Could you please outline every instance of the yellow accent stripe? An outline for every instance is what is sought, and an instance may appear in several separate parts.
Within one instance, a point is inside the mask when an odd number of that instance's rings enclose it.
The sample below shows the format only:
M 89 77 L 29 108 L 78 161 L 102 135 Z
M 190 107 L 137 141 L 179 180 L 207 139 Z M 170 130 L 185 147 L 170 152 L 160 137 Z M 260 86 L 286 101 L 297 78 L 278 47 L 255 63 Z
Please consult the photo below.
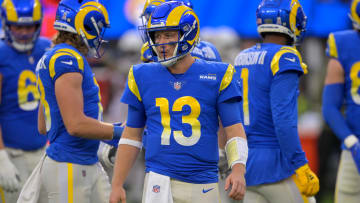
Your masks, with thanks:
M 329 53 L 331 57 L 338 58 L 338 53 L 336 43 L 336 41 L 333 33 L 331 33 L 328 38 L 328 42 L 326 43 L 328 43 Z
M 190 10 L 189 7 L 185 6 L 177 6 L 179 7 L 175 7 L 168 15 L 166 22 L 166 26 L 178 26 L 181 18 L 184 14 L 186 12 Z
M 5 197 L 3 189 L 0 187 L 0 197 L 1 203 L 5 203 Z
M 74 193 L 73 186 L 73 167 L 72 163 L 67 163 L 68 169 L 68 203 L 73 203 L 74 201 L 74 195 L 73 191 Z
M 141 98 L 137 84 L 133 74 L 133 67 L 132 65 L 129 71 L 128 78 L 128 86 L 131 92 L 137 97 L 139 101 L 142 101 L 142 98 Z
M 41 4 L 39 0 L 35 0 L 33 8 L 33 21 L 39 21 L 41 18 L 42 13 L 40 12 L 42 11 L 41 8 Z
M 289 47 L 282 47 L 274 56 L 271 62 L 271 69 L 274 76 L 279 70 L 279 61 L 282 55 L 286 53 L 291 53 L 295 54 L 299 58 L 301 67 L 303 70 L 304 74 L 306 74 L 308 73 L 307 66 L 306 64 L 302 62 L 302 58 L 300 54 L 295 48 Z
M 296 174 L 293 174 L 291 177 L 295 183 L 300 193 L 300 189 L 301 185 L 299 181 L 296 177 Z M 304 203 L 309 203 L 308 197 L 302 194 L 301 193 L 302 200 L 303 198 Z
M 299 2 L 296 0 L 292 0 L 291 5 L 291 10 L 289 18 L 290 25 L 291 29 L 295 34 L 297 37 L 300 33 L 301 32 L 297 29 L 296 24 L 297 23 L 296 20 L 297 13 L 298 9 L 300 6 Z
M 354 21 L 356 21 L 359 25 L 360 23 L 360 17 L 357 13 L 356 10 L 356 8 L 360 2 L 360 0 L 355 0 L 352 2 L 351 9 L 351 15 Z
M 19 21 L 18 20 L 18 17 L 13 3 L 12 0 L 4 0 L 2 4 L 2 8 L 3 7 L 5 8 L 8 21 L 15 22 Z
M 100 87 L 95 77 L 95 76 L 93 77 L 94 83 L 99 89 L 98 94 L 99 101 L 98 104 L 99 111 L 98 114 L 98 120 L 101 120 L 103 109 L 103 107 L 101 101 L 101 94 Z
M 50 76 L 52 79 L 55 75 L 56 74 L 55 69 L 55 63 L 57 59 L 61 56 L 67 55 L 73 57 L 75 57 L 77 60 L 79 69 L 82 71 L 84 71 L 84 63 L 83 59 L 80 54 L 75 51 L 71 49 L 63 48 L 65 49 L 60 49 L 56 51 L 56 52 L 51 58 L 49 64 L 49 70 Z
M 141 61 L 146 62 L 150 61 L 144 57 L 144 53 L 149 49 L 148 42 L 147 42 L 143 44 L 141 50 Z
M 80 70 L 84 71 L 84 62 L 83 58 L 79 53 L 72 49 L 64 48 L 65 49 L 60 49 L 56 52 L 66 52 L 70 53 L 77 59 L 78 65 Z
M 222 79 L 219 91 L 220 92 L 226 88 L 227 88 L 230 83 L 231 83 L 233 76 L 235 72 L 235 68 L 230 64 L 229 64 L 227 69 Z

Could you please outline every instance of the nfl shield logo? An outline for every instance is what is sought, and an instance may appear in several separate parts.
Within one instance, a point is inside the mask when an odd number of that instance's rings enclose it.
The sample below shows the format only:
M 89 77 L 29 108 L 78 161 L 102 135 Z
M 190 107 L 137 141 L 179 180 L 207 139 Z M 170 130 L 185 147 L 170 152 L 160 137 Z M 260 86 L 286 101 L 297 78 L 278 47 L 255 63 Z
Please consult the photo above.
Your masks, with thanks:
M 174 86 L 173 86 L 175 90 L 180 90 L 182 86 L 182 83 L 180 82 L 174 82 Z
M 158 185 L 154 185 L 152 191 L 155 193 L 159 193 L 160 191 L 160 186 Z

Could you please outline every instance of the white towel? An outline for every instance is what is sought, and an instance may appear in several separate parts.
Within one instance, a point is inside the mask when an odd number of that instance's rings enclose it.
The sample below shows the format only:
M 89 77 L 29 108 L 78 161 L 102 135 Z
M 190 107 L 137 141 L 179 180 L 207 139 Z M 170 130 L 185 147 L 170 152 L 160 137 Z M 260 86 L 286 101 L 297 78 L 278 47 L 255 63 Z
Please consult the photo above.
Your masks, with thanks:
M 18 199 L 17 202 L 18 203 L 37 203 L 38 201 L 41 188 L 41 174 L 40 174 L 43 163 L 45 159 L 46 155 L 44 154 L 37 165 L 36 166 L 33 171 L 29 178 L 27 180 L 22 189 Z
M 145 187 L 146 188 L 145 195 L 145 200 L 142 201 L 145 203 L 173 203 L 172 193 L 171 192 L 170 177 L 156 173 L 150 171 L 148 175 L 148 179 L 147 184 Z

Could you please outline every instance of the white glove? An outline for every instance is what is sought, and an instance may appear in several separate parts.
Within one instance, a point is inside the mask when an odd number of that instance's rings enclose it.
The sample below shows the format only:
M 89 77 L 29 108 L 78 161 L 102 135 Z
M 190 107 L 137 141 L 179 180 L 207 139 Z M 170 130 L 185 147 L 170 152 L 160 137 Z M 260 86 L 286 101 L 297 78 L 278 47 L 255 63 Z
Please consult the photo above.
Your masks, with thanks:
M 19 191 L 21 187 L 20 183 L 19 172 L 10 160 L 7 153 L 3 148 L 1 151 L 0 149 L 0 186 L 6 191 L 10 192 L 14 192 Z
M 106 144 L 104 144 L 104 145 L 99 156 L 101 163 L 107 168 L 112 168 L 114 167 L 115 159 L 117 148 L 113 146 Z

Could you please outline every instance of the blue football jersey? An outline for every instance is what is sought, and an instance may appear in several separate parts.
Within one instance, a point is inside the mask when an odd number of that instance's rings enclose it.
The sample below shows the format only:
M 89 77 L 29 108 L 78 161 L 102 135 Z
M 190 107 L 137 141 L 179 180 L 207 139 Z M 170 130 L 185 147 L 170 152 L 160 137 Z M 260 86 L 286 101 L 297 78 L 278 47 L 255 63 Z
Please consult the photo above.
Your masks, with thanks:
M 242 117 L 249 147 L 249 153 L 247 163 L 246 181 L 248 186 L 266 183 L 273 183 L 291 176 L 294 172 L 294 167 L 291 163 L 280 150 L 280 145 L 275 130 L 272 113 L 270 94 L 272 81 L 276 75 L 286 71 L 296 71 L 300 74 L 307 73 L 306 65 L 302 63 L 302 59 L 298 51 L 292 47 L 279 45 L 270 43 L 263 43 L 254 46 L 239 53 L 235 60 L 235 66 L 236 72 L 240 75 L 240 79 L 239 83 L 242 87 L 243 100 L 241 102 Z M 288 110 L 293 112 L 293 109 Z M 306 160 L 304 155 L 304 161 Z
M 37 115 L 40 96 L 36 86 L 36 77 L 35 72 L 36 64 L 45 52 L 45 50 L 51 46 L 50 41 L 44 38 L 39 38 L 36 42 L 32 51 L 22 53 L 17 51 L 2 40 L 0 40 L 0 73 L 3 77 L 0 108 L 0 121 L 2 136 L 5 146 L 18 149 L 27 150 L 35 150 L 43 147 L 46 143 L 46 137 L 39 134 L 37 128 Z
M 329 34 L 326 52 L 328 56 L 337 59 L 340 63 L 344 69 L 345 89 L 344 97 L 345 97 L 344 105 L 346 106 L 345 117 L 346 122 L 351 131 L 360 139 L 360 124 L 357 118 L 360 118 L 360 53 L 360 47 L 358 46 L 360 43 L 360 33 L 355 30 L 347 30 L 333 33 Z
M 46 152 L 49 157 L 57 161 L 88 165 L 96 163 L 98 161 L 97 152 L 99 144 L 99 140 L 88 139 L 72 136 L 68 133 L 63 122 L 57 102 L 55 92 L 55 81 L 63 74 L 72 72 L 76 72 L 81 74 L 83 78 L 82 82 L 83 100 L 84 105 L 83 109 L 86 116 L 101 120 L 102 118 L 102 106 L 100 102 L 101 98 L 99 88 L 93 73 L 85 57 L 80 52 L 70 45 L 64 44 L 58 44 L 45 54 L 39 62 L 36 70 L 38 81 L 38 87 L 41 97 L 41 101 L 44 107 L 44 113 L 46 125 L 47 136 L 50 142 L 50 146 L 48 147 Z
M 217 133 L 218 127 L 218 113 L 217 104 L 232 99 L 241 99 L 241 93 L 233 78 L 235 70 L 232 65 L 214 62 L 208 62 L 197 58 L 190 68 L 183 75 L 172 75 L 165 67 L 158 63 L 140 64 L 132 67 L 129 72 L 128 83 L 122 98 L 122 102 L 145 110 L 147 134 L 145 138 L 146 148 L 145 161 L 146 159 L 146 171 L 153 171 L 183 181 L 193 183 L 212 183 L 218 181 L 217 173 L 218 151 Z
M 220 54 L 214 45 L 209 42 L 204 41 L 200 41 L 194 48 L 191 54 L 193 57 L 209 61 L 221 62 L 222 60 Z M 142 45 L 141 52 L 141 60 L 144 62 L 152 62 L 157 61 L 157 57 L 153 55 L 152 51 L 150 50 L 147 42 Z

